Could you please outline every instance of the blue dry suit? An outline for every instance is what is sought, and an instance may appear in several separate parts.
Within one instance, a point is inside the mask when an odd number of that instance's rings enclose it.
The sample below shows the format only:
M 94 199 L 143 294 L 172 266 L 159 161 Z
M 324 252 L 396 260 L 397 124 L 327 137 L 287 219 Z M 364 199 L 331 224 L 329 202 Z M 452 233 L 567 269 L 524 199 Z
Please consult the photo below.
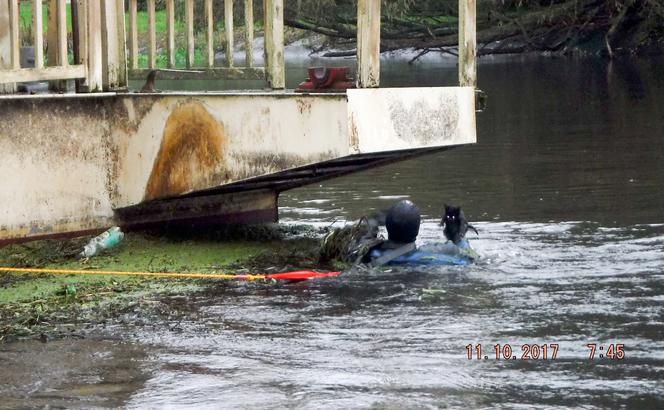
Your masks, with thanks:
M 457 244 L 450 242 L 426 244 L 407 253 L 390 260 L 387 265 L 426 265 L 431 266 L 454 265 L 459 265 L 463 266 L 471 264 L 479 256 L 471 247 L 467 239 L 463 239 Z M 380 248 L 375 248 L 370 251 L 369 256 L 373 260 L 381 257 L 387 251 Z

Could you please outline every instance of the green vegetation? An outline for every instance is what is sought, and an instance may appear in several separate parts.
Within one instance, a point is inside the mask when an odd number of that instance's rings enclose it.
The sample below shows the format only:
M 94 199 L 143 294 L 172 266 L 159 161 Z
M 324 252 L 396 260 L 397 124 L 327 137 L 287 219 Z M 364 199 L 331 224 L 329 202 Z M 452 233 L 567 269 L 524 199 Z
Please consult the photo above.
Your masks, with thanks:
M 653 45 L 660 48 L 664 42 L 664 7 L 659 0 L 477 0 L 477 38 L 481 46 L 478 53 L 513 53 L 531 51 L 567 53 L 574 52 L 613 55 L 614 51 L 631 52 Z M 451 47 L 455 47 L 458 39 L 458 0 L 382 0 L 382 49 L 386 51 L 403 48 L 422 49 L 421 56 L 431 51 L 447 53 Z M 296 2 L 286 2 L 284 13 L 286 26 L 305 31 L 290 39 L 302 38 L 308 31 L 325 35 L 325 47 L 347 48 L 347 55 L 352 55 L 356 33 L 356 2 L 348 0 L 304 0 Z M 156 20 L 157 46 L 157 67 L 167 67 L 166 46 L 167 18 L 163 2 L 157 1 Z M 196 31 L 195 66 L 205 66 L 206 52 L 204 33 L 205 15 L 202 2 L 195 2 L 194 25 Z M 186 67 L 186 46 L 183 2 L 176 2 L 176 67 Z M 137 29 L 141 48 L 139 67 L 147 67 L 148 17 L 144 2 L 140 2 L 137 17 Z M 22 43 L 31 45 L 32 3 L 22 2 L 20 12 L 22 23 Z M 223 48 L 223 0 L 214 0 L 215 46 L 217 50 Z M 243 2 L 236 2 L 234 9 L 236 43 L 243 41 Z M 254 0 L 254 11 L 256 18 L 255 30 L 262 30 L 262 1 Z M 44 6 L 44 29 L 47 30 L 48 7 Z M 68 12 L 68 29 L 71 33 L 71 16 Z
M 140 234 L 132 234 L 119 246 L 88 260 L 77 260 L 70 249 L 81 250 L 84 241 L 40 241 L 22 245 L 13 245 L 0 249 L 0 260 L 3 266 L 18 267 L 34 267 L 64 269 L 151 272 L 192 272 L 209 273 L 221 271 L 226 266 L 254 257 L 265 249 L 265 244 L 254 241 L 226 241 L 202 240 L 174 241 L 167 238 Z M 72 284 L 84 284 L 105 283 L 109 281 L 122 282 L 136 278 L 124 276 L 47 275 L 39 275 L 18 273 L 4 276 L 5 287 L 0 288 L 0 303 L 21 301 L 53 295 L 65 285 Z
M 157 46 L 162 51 L 157 54 L 156 66 L 160 68 L 167 68 L 168 60 L 165 50 L 167 27 L 167 13 L 164 9 L 155 11 L 155 31 L 157 35 Z M 20 12 L 22 44 L 28 46 L 33 44 L 32 24 L 33 12 L 31 3 L 20 3 Z M 178 67 L 186 67 L 186 41 L 184 35 L 185 25 L 182 19 L 176 19 L 175 23 L 176 37 L 176 51 L 175 60 Z M 148 41 L 149 31 L 149 20 L 147 11 L 137 11 L 137 32 L 139 36 L 139 44 L 146 45 Z M 195 45 L 196 43 L 194 58 L 196 66 L 205 66 L 207 61 L 207 50 L 204 46 L 205 42 L 204 33 L 196 33 Z M 72 29 L 71 6 L 67 4 L 67 29 L 71 40 Z M 43 32 L 48 33 L 48 7 L 46 4 L 43 9 Z M 148 58 L 147 53 L 139 53 L 139 67 L 148 68 Z M 215 25 L 215 33 L 221 33 L 224 29 L 223 20 Z M 73 53 L 70 45 L 69 61 L 73 64 Z M 129 15 L 125 16 L 126 27 L 129 27 Z M 262 28 L 262 22 L 255 25 L 256 29 Z M 243 31 L 243 27 L 239 27 L 240 31 Z
M 155 13 L 155 31 L 158 33 L 167 33 L 167 14 L 165 10 L 157 10 Z M 148 33 L 149 29 L 149 20 L 147 11 L 137 11 L 137 20 L 136 24 L 138 33 Z M 185 25 L 181 22 L 176 20 L 176 30 L 183 30 Z M 129 27 L 129 17 L 127 14 L 126 19 L 126 27 Z
M 612 56 L 614 51 L 631 52 L 654 45 L 661 49 L 664 42 L 664 7 L 661 0 L 477 0 L 477 39 L 482 46 L 478 53 L 514 53 L 530 51 L 540 51 L 564 53 L 604 54 Z M 457 45 L 458 37 L 457 19 L 458 13 L 458 0 L 383 0 L 381 14 L 381 49 L 385 51 L 410 47 L 422 50 L 421 56 L 430 51 L 445 52 Z M 348 0 L 301 0 L 296 7 L 295 2 L 286 3 L 285 20 L 287 25 L 319 33 L 328 37 L 332 46 L 340 39 L 338 46 L 342 47 L 356 36 L 356 3 Z
M 22 2 L 20 5 L 20 16 L 21 24 L 25 30 L 32 31 L 32 22 L 33 18 L 32 7 L 32 3 L 26 2 Z M 42 15 L 43 17 L 43 31 L 47 33 L 48 27 L 48 2 L 43 7 Z M 66 15 L 67 21 L 67 29 L 70 33 L 72 30 L 71 7 L 69 3 L 66 7 L 67 9 Z
M 67 240 L 46 240 L 0 247 L 0 266 L 105 271 L 199 273 L 263 273 L 320 267 L 318 259 L 319 232 L 305 227 L 287 227 L 276 225 L 259 225 L 247 227 L 230 227 L 212 232 L 144 233 L 132 232 L 115 248 L 109 249 L 92 258 L 81 260 L 76 257 L 90 237 Z M 64 336 L 61 329 L 64 323 L 77 328 L 77 323 L 102 321 L 133 304 L 162 293 L 181 294 L 223 284 L 228 281 L 181 278 L 140 277 L 117 275 L 10 273 L 0 271 L 0 342 L 17 337 L 32 337 L 44 334 Z

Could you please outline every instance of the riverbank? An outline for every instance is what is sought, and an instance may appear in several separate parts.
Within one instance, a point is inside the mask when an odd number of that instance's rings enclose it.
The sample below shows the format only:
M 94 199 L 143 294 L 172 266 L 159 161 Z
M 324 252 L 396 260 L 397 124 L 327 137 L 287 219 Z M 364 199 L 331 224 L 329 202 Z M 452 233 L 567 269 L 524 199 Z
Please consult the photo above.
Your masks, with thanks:
M 0 250 L 0 267 L 15 267 L 81 270 L 85 271 L 160 272 L 218 274 L 270 273 L 301 269 L 320 269 L 318 262 L 319 231 L 301 226 L 262 225 L 251 227 L 233 227 L 218 231 L 199 234 L 153 232 L 149 233 L 130 232 L 119 246 L 89 259 L 79 259 L 75 256 L 90 238 L 86 237 L 67 240 L 47 240 L 6 246 Z M 65 337 L 83 337 L 108 319 L 132 310 L 140 305 L 150 304 L 151 299 L 160 295 L 185 295 L 219 285 L 221 280 L 166 278 L 114 275 L 81 275 L 14 273 L 1 272 L 0 277 L 0 342 L 29 338 L 36 338 L 44 341 Z
M 652 54 L 654 49 L 659 54 L 664 50 L 664 7 L 655 0 L 634 1 L 630 0 L 554 0 L 545 2 L 525 0 L 516 2 L 486 2 L 477 4 L 476 20 L 477 54 L 518 54 L 526 52 L 540 52 L 561 54 L 594 55 L 612 58 L 621 54 Z M 381 22 L 381 51 L 412 49 L 419 50 L 422 55 L 433 53 L 455 54 L 458 41 L 458 13 L 457 6 L 434 0 L 417 2 L 396 2 L 383 6 Z M 345 44 L 354 43 L 356 34 L 355 22 L 351 17 L 355 11 L 353 4 L 341 5 L 334 2 L 304 2 L 298 10 L 285 13 L 285 25 L 324 35 L 332 46 L 341 45 L 341 50 L 325 52 L 327 56 L 340 56 L 351 55 L 350 50 L 343 50 Z

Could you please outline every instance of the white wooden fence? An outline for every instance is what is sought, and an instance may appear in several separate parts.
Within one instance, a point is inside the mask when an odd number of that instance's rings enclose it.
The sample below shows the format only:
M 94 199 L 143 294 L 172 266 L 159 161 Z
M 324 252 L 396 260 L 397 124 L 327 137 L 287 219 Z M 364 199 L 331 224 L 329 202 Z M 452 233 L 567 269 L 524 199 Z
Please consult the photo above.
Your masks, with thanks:
M 157 37 L 155 0 L 147 0 L 148 28 L 147 46 L 142 48 L 139 44 L 137 13 L 137 0 L 129 0 L 127 11 L 122 0 L 71 0 L 72 44 L 73 63 L 70 64 L 67 21 L 67 0 L 0 0 L 0 92 L 13 92 L 15 83 L 35 81 L 52 81 L 52 87 L 62 87 L 61 80 L 76 79 L 78 92 L 106 91 L 126 89 L 128 76 L 144 78 L 150 70 L 157 69 L 157 56 L 159 52 Z M 186 68 L 202 72 L 205 78 L 244 78 L 265 79 L 272 88 L 279 89 L 285 87 L 283 14 L 285 0 L 263 0 L 265 49 L 265 67 L 255 67 L 254 62 L 254 13 L 252 0 L 241 0 L 244 8 L 245 44 L 246 59 L 242 68 L 235 65 L 234 54 L 233 0 L 224 0 L 224 39 L 226 62 L 224 67 L 215 66 L 215 25 L 213 0 L 204 0 L 205 20 L 204 49 L 207 57 L 200 68 L 195 65 L 194 0 L 166 0 L 165 7 L 167 18 L 165 53 L 168 68 L 176 68 L 176 1 L 184 3 L 185 11 Z M 375 87 L 379 86 L 380 44 L 380 0 L 358 0 L 358 87 Z M 475 52 L 475 16 L 476 0 L 459 0 L 460 15 L 459 22 L 459 80 L 461 86 L 476 86 Z M 35 61 L 34 67 L 22 67 L 20 61 L 20 5 L 30 4 L 32 9 L 31 42 L 34 47 Z M 43 28 L 44 4 L 47 3 L 48 27 L 46 40 L 48 53 L 45 65 Z M 147 50 L 147 67 L 141 68 L 139 62 L 141 50 Z M 129 25 L 125 27 L 125 15 L 129 15 Z
M 196 34 L 194 29 L 195 13 L 195 0 L 179 0 L 184 7 L 185 62 L 183 68 L 176 65 L 176 43 L 178 24 L 176 24 L 176 0 L 166 0 L 164 7 L 166 14 L 166 30 L 165 47 L 159 47 L 159 43 L 165 40 L 157 38 L 156 19 L 157 12 L 155 0 L 147 0 L 146 9 L 148 16 L 148 30 L 147 43 L 144 48 L 139 44 L 138 21 L 138 0 L 129 0 L 128 14 L 129 18 L 128 37 L 129 63 L 129 77 L 134 78 L 145 78 L 148 71 L 158 68 L 157 58 L 161 50 L 165 55 L 167 69 L 179 68 L 194 69 L 195 71 L 167 72 L 161 77 L 182 78 L 201 73 L 203 78 L 229 78 L 266 79 L 272 88 L 284 88 L 283 35 L 283 0 L 264 0 L 264 12 L 265 50 L 266 62 L 265 67 L 256 67 L 254 63 L 254 9 L 252 0 L 224 0 L 223 37 L 225 56 L 225 63 L 222 67 L 215 64 L 216 40 L 215 29 L 219 25 L 214 16 L 214 4 L 213 0 L 199 0 L 204 6 L 204 26 L 203 47 L 198 47 L 205 52 L 205 60 L 196 66 L 195 55 Z M 245 61 L 243 66 L 237 66 L 234 61 L 235 43 L 234 14 L 234 4 L 239 2 L 244 9 L 244 37 Z M 147 67 L 140 67 L 141 49 L 147 56 Z
M 79 91 L 96 91 L 117 89 L 126 87 L 126 78 L 124 44 L 124 12 L 121 1 L 89 0 L 71 0 L 73 44 L 71 50 L 75 58 L 70 64 L 69 53 L 67 18 L 67 0 L 32 0 L 28 1 L 8 0 L 0 0 L 0 84 L 4 84 L 5 91 L 11 91 L 14 83 L 36 81 L 46 81 L 79 79 Z M 31 30 L 31 45 L 34 49 L 34 67 L 21 67 L 20 59 L 21 39 L 20 6 L 30 2 L 32 15 Z M 42 22 L 46 11 L 48 18 L 48 30 L 46 34 L 47 54 L 47 65 L 44 56 L 44 36 Z M 44 2 L 47 7 L 44 11 Z

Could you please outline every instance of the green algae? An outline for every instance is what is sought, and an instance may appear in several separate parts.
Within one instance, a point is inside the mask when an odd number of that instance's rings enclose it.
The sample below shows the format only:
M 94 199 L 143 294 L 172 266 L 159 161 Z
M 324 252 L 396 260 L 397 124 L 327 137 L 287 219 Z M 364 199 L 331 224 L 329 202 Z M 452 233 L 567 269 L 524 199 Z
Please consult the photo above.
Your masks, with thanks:
M 10 245 L 0 249 L 0 267 L 44 268 L 95 271 L 194 273 L 265 273 L 294 269 L 317 268 L 319 240 L 316 232 L 307 229 L 271 225 L 239 229 L 231 228 L 207 232 L 149 233 L 129 232 L 122 243 L 89 259 L 78 259 L 77 255 L 90 237 L 64 240 L 48 240 Z M 0 271 L 0 342 L 20 338 L 59 334 L 63 323 L 79 325 L 101 321 L 116 314 L 132 304 L 160 293 L 186 294 L 220 282 L 201 279 L 188 279 L 110 275 L 18 273 Z
M 99 255 L 89 259 L 78 259 L 68 251 L 56 257 L 52 249 L 71 249 L 73 244 L 62 241 L 39 241 L 24 245 L 13 245 L 0 249 L 0 262 L 2 266 L 15 267 L 29 267 L 100 271 L 145 272 L 190 272 L 209 273 L 220 272 L 228 265 L 241 263 L 271 248 L 270 242 L 247 241 L 220 241 L 210 239 L 175 241 L 170 238 L 143 234 L 130 234 L 118 247 L 107 250 Z M 136 279 L 130 276 L 106 275 L 102 276 L 18 273 L 0 273 L 3 278 L 0 290 L 0 303 L 28 300 L 52 295 L 66 285 L 85 284 L 89 285 L 98 284 L 102 285 L 110 281 L 123 282 Z M 76 251 L 83 246 L 75 246 Z M 75 241 L 80 244 L 86 241 Z

